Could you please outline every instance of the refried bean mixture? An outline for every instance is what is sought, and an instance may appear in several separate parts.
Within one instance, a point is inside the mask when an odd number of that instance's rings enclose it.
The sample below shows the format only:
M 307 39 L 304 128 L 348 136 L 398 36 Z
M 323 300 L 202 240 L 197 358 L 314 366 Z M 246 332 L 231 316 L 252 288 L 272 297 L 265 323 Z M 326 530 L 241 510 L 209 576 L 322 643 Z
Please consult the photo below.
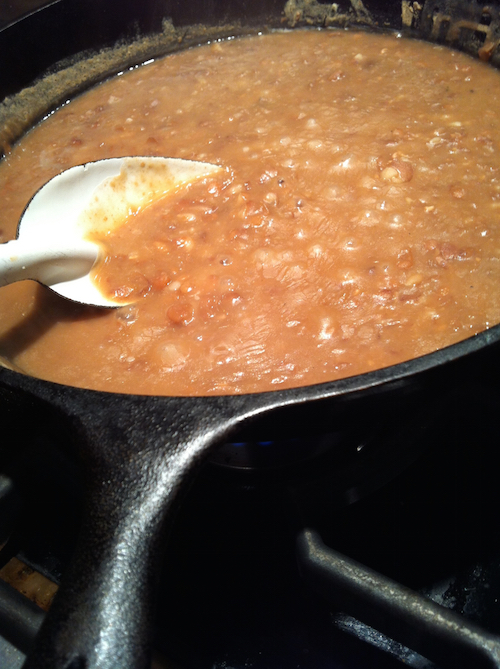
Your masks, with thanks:
M 495 70 L 460 53 L 392 35 L 310 30 L 286 32 L 217 42 L 168 56 L 113 78 L 62 107 L 21 140 L 0 166 L 3 242 L 14 237 L 17 221 L 31 195 L 52 176 L 70 166 L 107 157 L 127 155 L 156 155 L 208 161 L 226 169 L 169 195 L 131 217 L 115 235 L 105 236 L 106 260 L 96 271 L 96 280 L 110 294 L 136 299 L 134 304 L 113 311 L 72 304 L 30 280 L 0 289 L 0 353 L 30 375 L 94 389 L 145 394 L 192 395 L 244 393 L 306 385 L 358 374 L 413 358 L 474 335 L 500 321 L 500 76 Z

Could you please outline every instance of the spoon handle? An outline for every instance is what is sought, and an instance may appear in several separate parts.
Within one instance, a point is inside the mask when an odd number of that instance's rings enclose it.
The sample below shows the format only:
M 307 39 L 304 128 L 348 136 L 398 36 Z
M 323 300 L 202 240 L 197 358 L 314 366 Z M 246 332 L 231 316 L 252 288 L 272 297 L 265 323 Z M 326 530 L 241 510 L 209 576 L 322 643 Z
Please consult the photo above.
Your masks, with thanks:
M 48 286 L 81 277 L 88 273 L 96 260 L 98 255 L 98 248 L 94 243 L 81 241 L 77 244 L 60 240 L 31 240 L 27 242 L 21 239 L 17 239 L 0 245 L 0 286 L 4 286 L 14 282 L 29 279 L 37 280 Z

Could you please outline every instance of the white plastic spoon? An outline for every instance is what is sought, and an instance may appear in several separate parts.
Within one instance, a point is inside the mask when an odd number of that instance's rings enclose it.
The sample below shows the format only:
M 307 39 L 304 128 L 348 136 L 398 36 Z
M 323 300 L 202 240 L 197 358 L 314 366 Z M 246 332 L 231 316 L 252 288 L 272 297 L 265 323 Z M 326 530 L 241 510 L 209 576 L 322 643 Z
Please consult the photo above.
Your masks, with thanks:
M 127 157 L 101 160 L 70 168 L 49 181 L 37 192 L 28 205 L 19 222 L 16 239 L 0 245 L 0 287 L 20 280 L 33 279 L 71 300 L 95 306 L 112 307 L 123 306 L 124 302 L 113 301 L 102 294 L 92 280 L 89 273 L 102 251 L 98 245 L 88 240 L 89 234 L 95 231 L 112 230 L 131 215 L 175 188 L 220 171 L 221 167 L 207 163 L 171 158 L 147 157 Z

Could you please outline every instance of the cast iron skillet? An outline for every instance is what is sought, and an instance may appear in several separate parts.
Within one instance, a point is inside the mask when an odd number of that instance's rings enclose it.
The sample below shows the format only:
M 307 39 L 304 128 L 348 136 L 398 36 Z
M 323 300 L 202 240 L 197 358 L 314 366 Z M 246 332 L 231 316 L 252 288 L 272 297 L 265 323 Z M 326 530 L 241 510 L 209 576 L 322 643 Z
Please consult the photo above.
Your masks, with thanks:
M 401 401 L 402 395 L 410 403 L 425 394 L 431 404 L 478 362 L 478 358 L 499 350 L 500 326 L 485 333 L 428 356 L 390 368 L 336 382 L 291 390 L 251 395 L 201 398 L 149 397 L 87 391 L 42 381 L 7 370 L 0 370 L 0 393 L 4 417 L 29 421 L 37 416 L 42 431 L 44 422 L 58 418 L 72 435 L 67 447 L 78 458 L 84 477 L 86 500 L 79 543 L 26 668 L 75 669 L 82 667 L 97 669 L 146 669 L 149 661 L 148 645 L 156 579 L 166 532 L 181 494 L 213 447 L 250 420 L 266 415 L 281 420 L 287 417 L 306 427 L 320 415 L 323 421 L 341 429 L 354 420 L 367 420 L 386 402 Z
M 4 420 L 20 426 L 35 419 L 43 431 L 45 422 L 60 421 L 69 434 L 67 448 L 78 459 L 85 485 L 86 501 L 79 544 L 26 666 L 30 669 L 142 669 L 149 665 L 149 636 L 156 579 L 167 530 L 181 495 L 212 448 L 252 420 L 262 432 L 266 421 L 288 422 L 299 428 L 345 429 L 354 421 L 368 420 L 388 402 L 408 403 L 425 396 L 431 405 L 464 374 L 473 372 L 476 363 L 499 351 L 500 325 L 488 331 L 439 352 L 386 369 L 340 381 L 290 390 L 250 395 L 201 398 L 149 397 L 88 391 L 41 381 L 8 369 L 0 369 L 0 405 Z M 159 31 L 162 18 L 168 15 L 178 27 L 193 23 L 226 24 L 241 16 L 249 25 L 279 25 L 283 9 L 282 2 L 254 2 L 184 3 L 87 0 L 58 0 L 47 8 L 0 33 L 0 62 L 11 62 L 12 68 L 2 68 L 3 95 L 20 89 L 53 62 L 81 50 L 114 43 L 119 38 Z M 373 4 L 373 12 L 392 27 L 400 27 L 400 5 L 379 2 Z M 308 3 L 321 13 L 320 22 L 327 23 L 324 4 Z M 355 11 L 351 16 L 355 24 L 361 17 Z M 14 43 L 16 58 L 8 57 Z

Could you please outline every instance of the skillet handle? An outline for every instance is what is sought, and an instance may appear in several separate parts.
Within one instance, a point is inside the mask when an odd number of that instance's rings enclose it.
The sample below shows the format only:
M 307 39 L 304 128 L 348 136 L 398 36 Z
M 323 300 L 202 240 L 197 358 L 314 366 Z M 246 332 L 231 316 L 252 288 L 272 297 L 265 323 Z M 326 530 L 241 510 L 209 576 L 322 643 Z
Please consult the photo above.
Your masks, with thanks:
M 34 648 L 23 669 L 119 669 L 144 669 L 150 665 L 149 650 L 149 637 L 151 626 L 151 602 L 153 598 L 156 555 L 158 551 L 158 537 L 164 514 L 159 507 L 160 495 L 143 476 L 134 481 L 131 489 L 128 473 L 119 466 L 115 470 L 94 484 L 84 516 L 79 545 L 47 617 L 35 642 Z
M 24 665 L 24 669 L 147 669 L 151 667 L 150 642 L 154 609 L 154 595 L 163 550 L 165 521 L 169 519 L 174 500 L 195 466 L 215 439 L 213 432 L 191 428 L 175 439 L 170 435 L 173 446 L 156 438 L 150 442 L 143 436 L 146 424 L 135 425 L 134 435 L 120 433 L 120 428 L 104 428 L 104 444 L 95 433 L 90 440 L 94 452 L 87 464 L 88 493 L 83 515 L 79 542 L 72 560 L 63 577 L 63 581 L 36 639 L 33 650 Z M 155 433 L 150 416 L 147 422 L 151 432 Z

